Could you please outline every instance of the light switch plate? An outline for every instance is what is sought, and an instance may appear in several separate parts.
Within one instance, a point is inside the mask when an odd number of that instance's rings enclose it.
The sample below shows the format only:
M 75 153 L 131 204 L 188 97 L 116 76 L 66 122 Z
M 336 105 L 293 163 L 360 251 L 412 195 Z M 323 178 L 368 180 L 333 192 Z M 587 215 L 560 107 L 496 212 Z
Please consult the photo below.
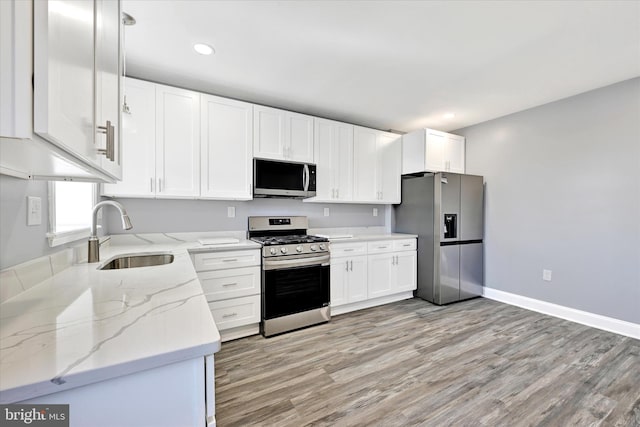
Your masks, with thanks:
M 29 196 L 27 202 L 27 225 L 30 226 L 41 225 L 42 221 L 42 202 L 40 197 L 35 197 Z
M 551 281 L 552 279 L 552 272 L 553 271 L 544 269 L 543 272 L 543 277 L 542 277 L 544 281 Z
M 324 216 L 327 217 L 330 215 L 330 211 L 329 208 L 324 208 Z
M 227 208 L 227 214 L 228 218 L 234 218 L 235 216 L 235 207 L 231 206 Z
M 378 216 L 378 208 L 373 208 L 373 216 L 376 217 Z

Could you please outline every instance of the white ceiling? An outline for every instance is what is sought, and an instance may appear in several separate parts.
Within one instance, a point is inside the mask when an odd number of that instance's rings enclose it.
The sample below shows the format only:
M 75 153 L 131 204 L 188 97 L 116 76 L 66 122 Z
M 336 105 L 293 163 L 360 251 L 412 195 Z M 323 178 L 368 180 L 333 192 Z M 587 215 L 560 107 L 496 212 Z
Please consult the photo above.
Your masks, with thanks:
M 617 82 L 640 75 L 640 1 L 211 1 L 123 0 L 123 10 L 135 17 L 137 25 L 126 28 L 127 75 L 377 128 L 409 131 L 422 127 L 453 130 Z M 208 57 L 196 54 L 191 46 L 198 41 L 212 45 L 217 53 Z M 456 112 L 455 119 L 442 119 L 442 113 Z

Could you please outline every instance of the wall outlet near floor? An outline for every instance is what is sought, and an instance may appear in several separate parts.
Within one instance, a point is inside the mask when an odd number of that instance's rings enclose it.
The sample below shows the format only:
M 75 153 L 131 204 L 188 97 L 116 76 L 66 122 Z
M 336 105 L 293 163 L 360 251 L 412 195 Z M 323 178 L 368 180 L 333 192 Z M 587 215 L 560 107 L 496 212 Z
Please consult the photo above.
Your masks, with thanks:
M 40 197 L 33 197 L 29 196 L 27 202 L 27 225 L 30 226 L 41 225 L 42 221 L 42 203 Z
M 550 270 L 543 269 L 542 279 L 545 281 L 549 281 L 549 283 L 552 279 L 552 271 Z
M 378 216 L 378 208 L 373 208 L 373 216 L 376 217 Z
M 323 212 L 325 217 L 331 216 L 330 215 L 330 209 L 328 208 L 324 208 Z
M 229 207 L 227 207 L 227 217 L 230 218 L 234 218 L 235 216 L 235 207 L 231 206 Z

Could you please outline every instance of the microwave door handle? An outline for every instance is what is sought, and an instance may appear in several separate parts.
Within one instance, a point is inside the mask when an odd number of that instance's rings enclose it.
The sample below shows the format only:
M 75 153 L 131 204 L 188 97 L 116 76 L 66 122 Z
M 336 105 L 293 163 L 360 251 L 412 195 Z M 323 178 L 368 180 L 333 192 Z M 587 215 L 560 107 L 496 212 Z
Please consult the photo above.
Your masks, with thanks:
M 303 183 L 305 193 L 307 190 L 308 192 L 309 182 L 309 169 L 307 164 L 305 164 L 303 170 Z

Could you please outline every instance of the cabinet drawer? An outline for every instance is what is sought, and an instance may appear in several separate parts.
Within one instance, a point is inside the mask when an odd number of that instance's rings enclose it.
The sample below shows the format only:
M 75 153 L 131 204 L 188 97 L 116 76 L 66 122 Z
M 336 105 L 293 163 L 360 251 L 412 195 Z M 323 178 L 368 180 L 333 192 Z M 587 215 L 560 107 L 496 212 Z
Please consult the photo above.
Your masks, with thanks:
M 261 270 L 259 266 L 239 268 L 220 270 L 216 270 L 198 273 L 198 277 L 208 302 L 209 301 L 216 301 L 252 295 L 260 294 Z
M 260 295 L 250 296 L 208 303 L 211 311 L 218 330 L 223 330 L 260 322 L 261 314 L 260 305 L 261 307 L 261 299 Z
M 394 240 L 393 243 L 394 251 L 416 250 L 417 246 L 415 237 L 410 239 Z
M 332 243 L 330 247 L 331 258 L 340 257 L 358 255 L 367 255 L 367 245 L 364 241 L 360 243 L 344 243 L 336 244 Z
M 194 265 L 197 272 L 211 270 L 217 270 L 242 267 L 259 266 L 261 262 L 260 255 L 260 250 L 256 249 L 257 250 L 246 250 L 222 252 L 198 253 L 193 255 Z
M 394 250 L 394 240 L 385 240 L 383 241 L 379 241 L 369 242 L 367 246 L 368 252 L 370 254 L 393 252 Z

